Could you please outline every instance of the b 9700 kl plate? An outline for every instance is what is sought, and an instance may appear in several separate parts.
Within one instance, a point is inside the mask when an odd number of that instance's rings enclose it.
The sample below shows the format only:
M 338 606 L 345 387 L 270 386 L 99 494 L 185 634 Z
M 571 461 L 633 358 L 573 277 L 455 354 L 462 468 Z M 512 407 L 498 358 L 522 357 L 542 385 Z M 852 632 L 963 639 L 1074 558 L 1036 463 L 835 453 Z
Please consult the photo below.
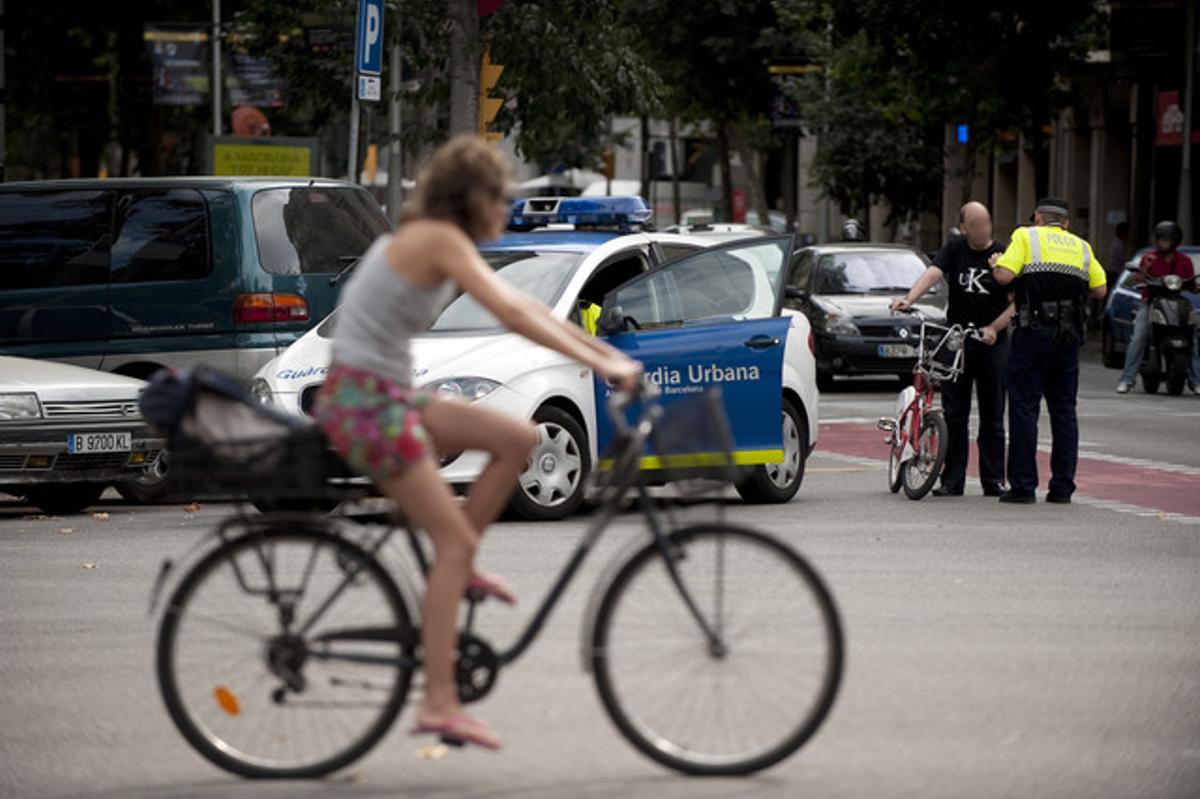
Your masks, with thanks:
M 131 432 L 86 432 L 69 434 L 68 441 L 68 451 L 72 454 L 126 452 L 131 451 Z

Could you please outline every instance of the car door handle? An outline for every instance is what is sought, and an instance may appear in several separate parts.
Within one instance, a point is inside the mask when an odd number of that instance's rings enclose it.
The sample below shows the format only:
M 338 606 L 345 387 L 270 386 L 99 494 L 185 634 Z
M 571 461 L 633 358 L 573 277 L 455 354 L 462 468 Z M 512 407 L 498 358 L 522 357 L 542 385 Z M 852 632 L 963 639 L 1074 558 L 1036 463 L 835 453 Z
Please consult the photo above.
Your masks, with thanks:
M 745 340 L 744 346 L 754 349 L 765 349 L 779 345 L 781 343 L 780 339 L 776 337 L 758 336 Z

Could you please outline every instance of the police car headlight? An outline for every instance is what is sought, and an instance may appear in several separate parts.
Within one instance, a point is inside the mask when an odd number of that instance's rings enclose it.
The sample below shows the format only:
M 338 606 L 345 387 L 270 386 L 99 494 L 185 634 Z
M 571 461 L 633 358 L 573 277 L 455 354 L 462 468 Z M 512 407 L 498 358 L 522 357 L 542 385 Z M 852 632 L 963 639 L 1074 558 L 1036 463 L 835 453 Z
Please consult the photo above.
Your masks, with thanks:
M 856 336 L 860 334 L 859 328 L 847 317 L 837 314 L 831 314 L 826 317 L 825 330 L 828 334 Z
M 5 393 L 0 395 L 0 421 L 11 421 L 41 418 L 41 409 L 36 393 Z
M 436 381 L 425 386 L 426 389 L 449 397 L 460 398 L 473 402 L 484 398 L 500 387 L 500 383 L 485 378 L 473 377 L 458 377 Z
M 262 378 L 255 378 L 251 383 L 249 389 L 250 396 L 256 402 L 260 404 L 270 404 L 273 398 L 273 392 L 268 382 Z
M 1164 277 L 1164 286 L 1170 291 L 1178 291 L 1182 289 L 1183 281 L 1179 275 L 1172 274 Z

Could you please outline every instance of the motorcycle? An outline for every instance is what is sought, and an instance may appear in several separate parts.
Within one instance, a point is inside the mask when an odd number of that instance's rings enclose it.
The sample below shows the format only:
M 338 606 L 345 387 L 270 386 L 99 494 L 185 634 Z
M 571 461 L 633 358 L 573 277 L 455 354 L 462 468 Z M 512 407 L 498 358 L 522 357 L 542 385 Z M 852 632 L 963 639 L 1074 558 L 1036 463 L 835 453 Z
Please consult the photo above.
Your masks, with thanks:
M 1190 301 L 1182 295 L 1186 280 L 1177 275 L 1167 275 L 1162 277 L 1148 277 L 1143 284 L 1148 290 L 1148 306 L 1150 315 L 1151 333 L 1145 357 L 1140 368 L 1144 390 L 1148 393 L 1155 393 L 1165 377 L 1168 394 L 1180 396 L 1186 383 L 1193 350 L 1197 315 Z

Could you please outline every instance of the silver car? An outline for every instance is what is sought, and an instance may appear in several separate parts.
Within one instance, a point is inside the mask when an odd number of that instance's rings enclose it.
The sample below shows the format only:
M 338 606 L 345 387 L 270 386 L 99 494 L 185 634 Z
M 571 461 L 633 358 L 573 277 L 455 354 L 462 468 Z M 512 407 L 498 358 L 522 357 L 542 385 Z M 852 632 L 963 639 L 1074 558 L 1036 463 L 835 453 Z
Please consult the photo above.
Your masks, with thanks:
M 154 469 L 166 442 L 141 418 L 137 404 L 143 380 L 52 362 L 0 356 L 0 491 L 23 497 L 49 514 L 79 513 L 96 502 L 109 485 L 135 481 Z

